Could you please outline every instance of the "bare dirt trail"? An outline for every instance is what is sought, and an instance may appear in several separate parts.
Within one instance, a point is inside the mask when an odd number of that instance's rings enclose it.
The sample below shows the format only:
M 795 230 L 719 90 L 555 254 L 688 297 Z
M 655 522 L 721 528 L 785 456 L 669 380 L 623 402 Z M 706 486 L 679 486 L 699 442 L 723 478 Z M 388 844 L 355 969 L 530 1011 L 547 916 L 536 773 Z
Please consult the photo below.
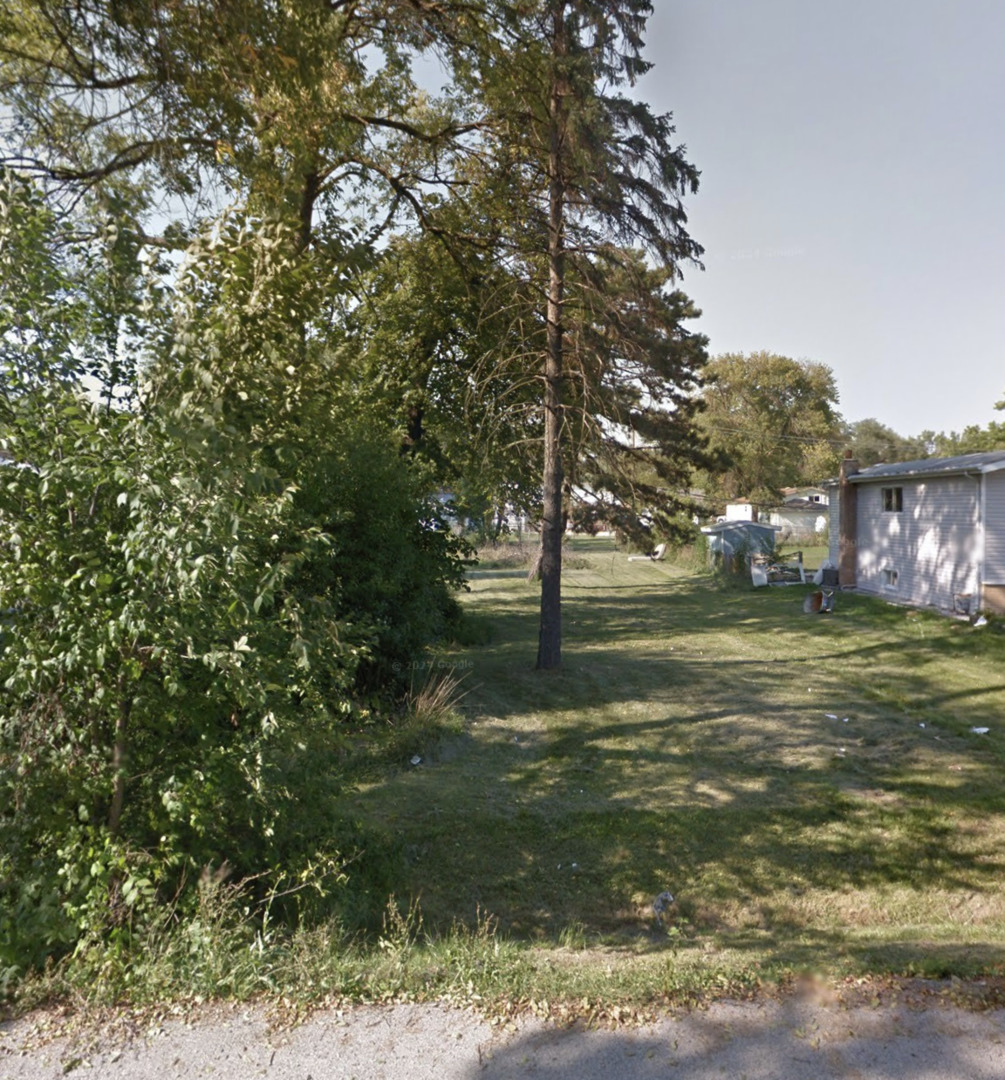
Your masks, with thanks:
M 503 1031 L 471 1013 L 438 1006 L 400 1006 L 317 1013 L 295 1028 L 271 1028 L 263 1011 L 241 1007 L 209 1010 L 195 1019 L 155 1021 L 126 1036 L 121 1029 L 62 1038 L 37 1046 L 37 1017 L 0 1025 L 0 1080 L 46 1080 L 67 1077 L 119 1080 L 247 1080 L 259 1077 L 275 1080 L 501 1080 L 531 1076 L 537 1080 L 795 1080 L 1001 1080 L 1005 1075 L 1005 1010 L 978 1012 L 940 1005 L 919 1009 L 898 1005 L 844 1007 L 791 999 L 754 1004 L 720 1003 L 640 1028 L 609 1030 L 564 1029 L 529 1019 Z

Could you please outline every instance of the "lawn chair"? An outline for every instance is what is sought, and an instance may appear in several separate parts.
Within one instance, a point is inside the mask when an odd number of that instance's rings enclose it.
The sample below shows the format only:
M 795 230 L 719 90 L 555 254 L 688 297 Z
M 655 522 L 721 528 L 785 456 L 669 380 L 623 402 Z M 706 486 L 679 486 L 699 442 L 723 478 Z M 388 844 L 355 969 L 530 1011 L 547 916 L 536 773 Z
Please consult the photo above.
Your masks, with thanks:
M 664 561 L 667 545 L 666 543 L 661 543 L 650 553 L 646 555 L 629 556 L 627 561 Z

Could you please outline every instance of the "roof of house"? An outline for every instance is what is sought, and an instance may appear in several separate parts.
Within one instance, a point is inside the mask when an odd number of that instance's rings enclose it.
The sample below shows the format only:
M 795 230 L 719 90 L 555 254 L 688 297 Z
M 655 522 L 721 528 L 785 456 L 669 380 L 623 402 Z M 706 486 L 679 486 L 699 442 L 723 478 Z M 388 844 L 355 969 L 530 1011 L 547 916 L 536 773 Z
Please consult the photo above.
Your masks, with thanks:
M 770 507 L 770 512 L 790 512 L 811 511 L 816 514 L 825 514 L 829 506 L 826 503 L 804 499 L 792 499 Z
M 701 532 L 707 534 L 716 534 L 733 530 L 775 532 L 778 527 L 762 522 L 755 522 L 737 519 L 718 522 L 713 525 L 701 527 Z
M 997 450 L 945 458 L 934 458 L 894 463 L 882 463 L 862 469 L 849 477 L 850 482 L 859 483 L 890 478 L 903 479 L 966 473 L 986 473 L 1005 468 L 1005 450 Z

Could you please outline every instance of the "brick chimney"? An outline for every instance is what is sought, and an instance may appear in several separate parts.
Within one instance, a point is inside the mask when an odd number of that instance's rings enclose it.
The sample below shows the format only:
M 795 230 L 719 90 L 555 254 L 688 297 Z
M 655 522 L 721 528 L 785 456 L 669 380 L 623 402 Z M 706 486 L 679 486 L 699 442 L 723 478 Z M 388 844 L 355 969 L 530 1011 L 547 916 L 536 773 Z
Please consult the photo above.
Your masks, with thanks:
M 855 587 L 857 583 L 857 489 L 849 478 L 859 472 L 858 462 L 853 458 L 851 450 L 846 450 L 840 469 L 839 492 L 839 542 L 838 579 L 841 587 Z

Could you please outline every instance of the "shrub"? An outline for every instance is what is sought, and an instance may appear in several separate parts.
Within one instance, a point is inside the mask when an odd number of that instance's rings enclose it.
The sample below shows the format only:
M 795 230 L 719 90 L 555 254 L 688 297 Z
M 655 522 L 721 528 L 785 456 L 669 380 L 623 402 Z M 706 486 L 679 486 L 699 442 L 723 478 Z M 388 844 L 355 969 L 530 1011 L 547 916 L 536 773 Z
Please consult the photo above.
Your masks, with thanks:
M 333 800 L 341 788 L 340 741 L 361 687 L 383 691 L 446 626 L 460 572 L 457 546 L 422 499 L 422 479 L 393 454 L 377 426 L 339 420 L 299 321 L 310 267 L 291 265 L 281 231 L 224 223 L 174 276 L 175 300 L 162 282 L 128 309 L 99 312 L 63 254 L 43 244 L 57 224 L 26 188 L 0 187 L 0 447 L 11 463 L 0 468 L 0 746 L 0 974 L 98 938 L 125 950 L 169 909 L 182 919 L 198 904 L 198 883 L 210 867 L 260 899 L 285 894 L 284 913 L 296 919 L 343 883 L 343 865 L 362 854 L 344 848 Z M 114 329 L 128 323 L 127 335 L 102 344 L 91 325 Z M 99 402 L 84 387 L 98 373 L 104 391 Z
M 305 462 L 298 476 L 297 505 L 308 521 L 317 525 L 331 544 L 331 556 L 305 564 L 297 586 L 331 595 L 337 615 L 366 633 L 369 646 L 359 665 L 357 685 L 365 693 L 391 686 L 406 689 L 412 671 L 429 644 L 448 636 L 460 615 L 454 593 L 463 586 L 466 543 L 452 534 L 437 502 L 428 497 L 429 486 L 418 467 L 407 465 L 378 427 L 348 420 L 325 450 Z
M 315 738 L 327 736 L 351 706 L 349 694 L 368 638 L 340 620 L 330 599 L 293 588 L 301 566 L 331 560 L 331 545 L 319 529 L 299 528 L 296 547 L 290 543 L 293 492 L 262 472 L 210 429 L 183 428 L 183 438 L 156 419 L 111 411 L 48 388 L 22 395 L 9 417 L 5 447 L 25 468 L 5 468 L 0 493 L 0 608 L 13 613 L 0 656 L 0 791 L 2 848 L 7 855 L 0 884 L 0 956 L 31 956 L 25 936 L 46 950 L 106 923 L 125 928 L 163 896 L 175 894 L 200 866 L 228 861 L 239 874 L 298 865 L 288 844 L 287 812 L 296 800 L 280 775 Z M 38 909 L 35 928 L 10 914 L 33 903 Z

